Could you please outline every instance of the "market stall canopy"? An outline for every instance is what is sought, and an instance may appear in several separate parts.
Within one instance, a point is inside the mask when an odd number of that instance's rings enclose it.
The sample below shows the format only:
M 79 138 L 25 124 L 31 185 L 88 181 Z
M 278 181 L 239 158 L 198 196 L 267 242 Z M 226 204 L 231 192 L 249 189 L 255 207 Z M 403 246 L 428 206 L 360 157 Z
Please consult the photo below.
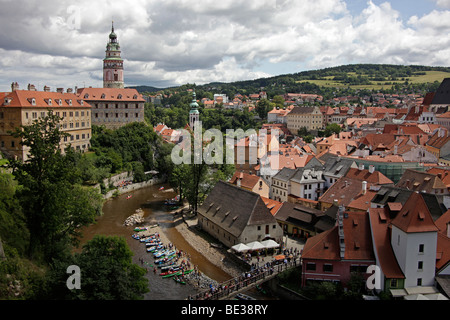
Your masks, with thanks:
M 267 239 L 269 240 L 262 241 L 261 243 L 264 247 L 268 249 L 270 248 L 274 248 L 279 247 L 279 244 L 273 240 L 271 239 Z
M 240 243 L 231 247 L 232 249 L 238 252 L 241 252 L 246 251 L 251 249 L 246 245 L 242 243 Z
M 257 250 L 266 248 L 261 244 L 261 243 L 257 241 L 253 241 L 253 242 L 247 244 L 247 245 L 250 249 L 251 250 Z

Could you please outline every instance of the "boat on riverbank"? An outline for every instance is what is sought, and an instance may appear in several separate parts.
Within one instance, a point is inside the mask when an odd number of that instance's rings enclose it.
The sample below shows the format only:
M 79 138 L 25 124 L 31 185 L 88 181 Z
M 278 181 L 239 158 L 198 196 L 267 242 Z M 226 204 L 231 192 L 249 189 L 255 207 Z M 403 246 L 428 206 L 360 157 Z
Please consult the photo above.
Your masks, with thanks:
M 174 276 L 173 279 L 175 282 L 185 285 L 186 283 L 185 281 L 181 279 L 177 276 Z

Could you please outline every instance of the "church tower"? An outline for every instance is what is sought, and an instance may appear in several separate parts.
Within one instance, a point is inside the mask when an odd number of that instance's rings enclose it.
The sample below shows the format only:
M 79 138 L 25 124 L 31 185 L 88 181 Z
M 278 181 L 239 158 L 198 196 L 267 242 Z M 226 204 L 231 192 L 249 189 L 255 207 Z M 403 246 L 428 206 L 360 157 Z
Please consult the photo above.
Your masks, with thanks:
M 117 36 L 114 32 L 114 27 L 112 23 L 112 28 L 106 48 L 106 55 L 103 61 L 103 88 L 124 88 L 123 65 L 123 60 L 121 57 L 121 53 L 119 44 L 117 40 Z
M 193 99 L 191 103 L 190 104 L 191 109 L 189 113 L 189 125 L 192 130 L 194 130 L 194 127 L 199 120 L 199 112 L 198 110 L 199 106 L 196 99 L 196 94 L 194 90 L 193 95 Z

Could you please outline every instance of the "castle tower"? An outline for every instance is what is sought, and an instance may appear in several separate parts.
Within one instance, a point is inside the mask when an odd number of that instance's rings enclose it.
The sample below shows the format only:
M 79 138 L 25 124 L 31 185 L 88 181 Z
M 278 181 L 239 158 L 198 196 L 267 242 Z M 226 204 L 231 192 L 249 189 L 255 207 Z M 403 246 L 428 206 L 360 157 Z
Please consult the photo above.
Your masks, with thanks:
M 114 32 L 114 27 L 112 23 L 112 28 L 111 32 L 109 36 L 109 41 L 106 47 L 106 53 L 105 58 L 103 61 L 103 88 L 124 88 L 123 65 L 123 60 L 121 56 L 120 46 L 117 40 L 117 36 Z
M 193 99 L 191 103 L 190 104 L 191 109 L 189 113 L 189 125 L 192 130 L 194 130 L 194 127 L 199 120 L 199 113 L 198 108 L 199 106 L 196 99 L 196 94 L 194 90 L 193 95 Z

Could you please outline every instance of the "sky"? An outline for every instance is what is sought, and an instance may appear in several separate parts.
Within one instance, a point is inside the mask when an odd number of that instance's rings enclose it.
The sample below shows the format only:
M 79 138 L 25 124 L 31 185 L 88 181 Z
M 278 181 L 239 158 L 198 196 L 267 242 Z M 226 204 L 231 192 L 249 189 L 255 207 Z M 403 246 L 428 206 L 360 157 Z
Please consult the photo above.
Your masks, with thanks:
M 358 63 L 441 66 L 450 66 L 450 0 L 393 0 L 389 1 L 367 0 L 190 0 L 134 0 L 130 1 L 102 0 L 55 1 L 43 0 L 0 0 L 0 91 L 11 91 L 11 82 L 17 82 L 22 90 L 31 82 L 41 91 L 46 84 L 54 91 L 58 88 L 102 87 L 102 64 L 112 22 L 120 44 L 124 61 L 125 86 L 146 85 L 162 88 L 190 83 L 199 85 L 212 82 L 232 82 Z

